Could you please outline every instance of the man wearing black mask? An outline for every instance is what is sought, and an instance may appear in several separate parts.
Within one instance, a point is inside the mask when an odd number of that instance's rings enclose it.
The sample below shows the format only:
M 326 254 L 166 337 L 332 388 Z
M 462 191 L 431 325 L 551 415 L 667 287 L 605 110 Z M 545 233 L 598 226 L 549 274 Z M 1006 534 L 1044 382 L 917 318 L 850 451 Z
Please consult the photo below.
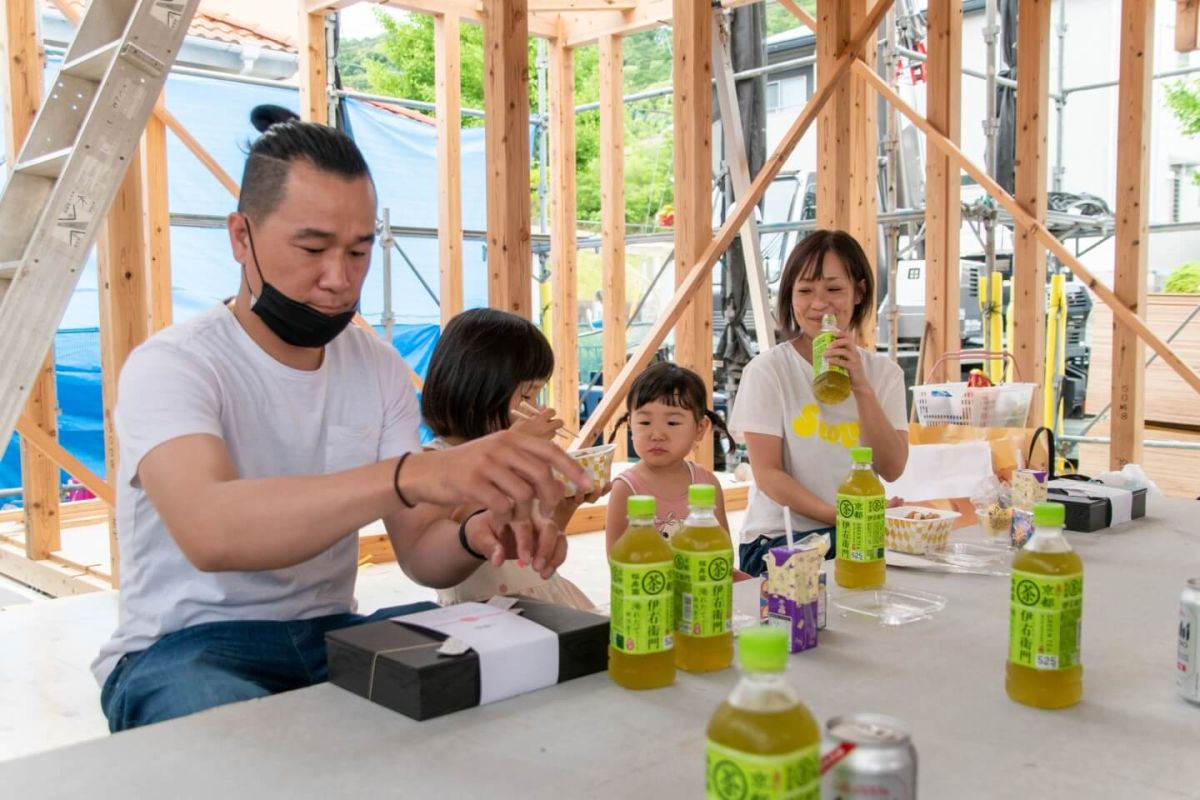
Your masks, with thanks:
M 563 493 L 551 469 L 589 488 L 588 476 L 555 445 L 507 431 L 444 452 L 419 452 L 417 401 L 403 361 L 374 332 L 352 326 L 374 239 L 376 195 L 366 163 L 352 140 L 332 128 L 292 120 L 270 127 L 249 150 L 237 212 L 226 220 L 234 258 L 242 265 L 240 290 L 233 302 L 163 331 L 132 353 L 121 375 L 115 421 L 120 445 L 117 508 L 122 580 L 119 627 L 93 664 L 109 726 L 115 731 L 316 683 L 326 678 L 324 632 L 366 620 L 353 612 L 358 528 L 383 518 L 399 562 L 409 577 L 431 587 L 455 586 L 486 560 L 523 559 L 548 578 L 566 556 L 565 538 L 536 508 L 553 508 Z M 438 507 L 486 507 L 461 525 L 445 518 Z M 384 609 L 376 617 L 392 616 L 403 609 Z

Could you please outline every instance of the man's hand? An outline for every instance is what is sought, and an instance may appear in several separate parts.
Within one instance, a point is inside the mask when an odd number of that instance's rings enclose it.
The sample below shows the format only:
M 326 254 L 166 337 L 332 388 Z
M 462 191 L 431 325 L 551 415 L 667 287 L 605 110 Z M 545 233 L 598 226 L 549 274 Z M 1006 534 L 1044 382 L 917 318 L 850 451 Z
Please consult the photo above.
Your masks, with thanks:
M 514 431 L 503 431 L 442 451 L 414 453 L 402 469 L 399 478 L 399 488 L 406 497 L 447 507 L 466 505 L 486 508 L 497 525 L 514 524 L 518 543 L 532 541 L 531 526 L 535 500 L 544 508 L 555 508 L 563 497 L 564 486 L 551 470 L 555 470 L 586 492 L 593 491 L 592 481 L 586 471 L 560 448 L 549 442 Z M 520 557 L 530 561 L 531 552 L 522 552 Z
M 490 511 L 472 516 L 466 523 L 466 539 L 472 549 L 488 558 L 489 562 L 498 567 L 506 560 L 519 559 L 533 566 L 543 579 L 549 579 L 565 559 L 567 550 L 566 538 L 557 525 L 534 509 L 531 520 L 526 523 L 500 524 Z

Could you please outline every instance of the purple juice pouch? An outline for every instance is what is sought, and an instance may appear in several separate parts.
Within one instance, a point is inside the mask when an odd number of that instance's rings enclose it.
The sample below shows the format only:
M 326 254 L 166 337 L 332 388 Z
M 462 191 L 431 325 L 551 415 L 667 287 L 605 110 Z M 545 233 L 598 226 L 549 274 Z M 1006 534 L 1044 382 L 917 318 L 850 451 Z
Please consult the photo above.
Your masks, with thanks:
M 790 652 L 795 653 L 816 647 L 818 643 L 819 601 L 819 586 L 823 553 L 818 547 L 799 545 L 790 549 L 786 547 L 771 548 L 767 560 L 768 577 L 766 581 L 767 597 L 767 621 L 770 625 L 782 627 L 789 631 Z

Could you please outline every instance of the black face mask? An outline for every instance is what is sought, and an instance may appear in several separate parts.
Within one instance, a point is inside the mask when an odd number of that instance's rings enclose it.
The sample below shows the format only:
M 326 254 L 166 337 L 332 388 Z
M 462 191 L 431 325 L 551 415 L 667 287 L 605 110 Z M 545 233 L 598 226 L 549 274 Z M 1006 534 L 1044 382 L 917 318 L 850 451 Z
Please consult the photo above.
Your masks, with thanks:
M 247 233 L 251 251 L 262 286 L 261 293 L 256 297 L 252 294 L 251 310 L 261 319 L 272 332 L 289 345 L 306 348 L 319 348 L 325 346 L 340 334 L 354 318 L 358 307 L 338 314 L 327 314 L 288 297 L 266 282 L 259 265 L 248 220 Z

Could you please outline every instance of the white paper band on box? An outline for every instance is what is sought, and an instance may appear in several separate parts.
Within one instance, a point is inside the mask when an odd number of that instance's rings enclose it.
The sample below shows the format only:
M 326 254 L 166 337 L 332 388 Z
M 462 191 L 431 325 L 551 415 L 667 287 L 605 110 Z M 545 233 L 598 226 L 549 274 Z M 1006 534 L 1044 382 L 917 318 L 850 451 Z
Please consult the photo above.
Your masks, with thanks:
M 1049 486 L 1067 491 L 1070 496 L 1101 497 L 1108 499 L 1111 507 L 1111 517 L 1110 528 L 1132 521 L 1132 506 L 1133 494 L 1129 490 L 1093 483 L 1085 483 L 1078 481 L 1062 479 L 1057 479 L 1050 482 Z
M 438 632 L 464 641 L 477 653 L 480 661 L 481 705 L 554 685 L 558 682 L 559 650 L 557 634 L 545 627 L 501 608 L 480 603 L 464 603 L 392 618 L 405 624 Z

